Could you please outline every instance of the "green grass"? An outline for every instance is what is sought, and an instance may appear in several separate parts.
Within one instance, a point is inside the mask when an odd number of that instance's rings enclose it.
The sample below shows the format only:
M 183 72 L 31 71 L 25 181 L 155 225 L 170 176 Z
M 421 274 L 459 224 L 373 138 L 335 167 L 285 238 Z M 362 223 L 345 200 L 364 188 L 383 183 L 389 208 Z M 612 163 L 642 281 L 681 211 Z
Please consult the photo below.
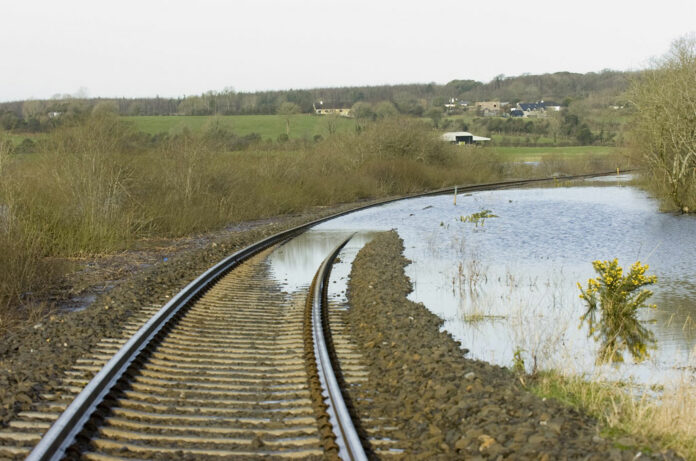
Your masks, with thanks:
M 557 156 L 579 157 L 589 155 L 608 155 L 617 153 L 618 148 L 609 146 L 571 146 L 559 147 L 555 146 L 543 147 L 514 147 L 494 146 L 491 149 L 502 157 L 505 161 L 532 162 L 540 161 L 544 158 L 548 157 Z
M 265 140 L 276 140 L 279 134 L 286 133 L 286 117 L 278 115 L 240 115 L 238 116 L 125 116 L 121 119 L 134 123 L 138 130 L 151 134 L 175 132 L 187 127 L 194 132 L 201 131 L 208 124 L 216 119 L 226 127 L 236 134 L 241 136 L 256 132 Z M 319 116 L 308 114 L 298 114 L 290 116 L 290 138 L 304 139 L 311 139 L 318 134 L 325 138 L 329 135 L 329 122 L 334 119 L 336 132 L 347 132 L 353 130 L 355 126 L 354 120 L 343 117 L 333 119 L 327 116 Z
M 35 142 L 39 141 L 41 139 L 47 136 L 43 133 L 18 133 L 4 132 L 0 132 L 0 135 L 4 136 L 10 139 L 14 146 L 17 146 L 22 143 L 23 140 L 27 138 Z
M 556 141 L 551 137 L 529 134 L 519 135 L 490 133 L 492 134 L 488 135 L 492 138 L 492 142 L 496 143 L 502 146 L 509 147 L 512 145 L 527 147 L 531 147 L 529 143 L 534 144 L 538 147 L 558 147 L 555 142 L 567 144 L 571 144 L 576 143 L 574 139 L 566 137 L 558 137 Z

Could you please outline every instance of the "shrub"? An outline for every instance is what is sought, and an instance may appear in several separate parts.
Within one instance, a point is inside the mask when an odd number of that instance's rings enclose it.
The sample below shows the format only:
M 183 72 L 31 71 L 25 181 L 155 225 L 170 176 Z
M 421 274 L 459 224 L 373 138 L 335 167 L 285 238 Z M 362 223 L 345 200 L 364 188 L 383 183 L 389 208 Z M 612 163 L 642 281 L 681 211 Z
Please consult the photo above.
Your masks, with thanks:
M 484 209 L 484 210 L 465 216 L 460 216 L 460 222 L 470 222 L 475 224 L 477 228 L 480 223 L 483 228 L 486 219 L 494 218 L 499 217 L 490 211 L 492 210 Z
M 410 118 L 390 118 L 376 123 L 369 124 L 359 136 L 354 139 L 356 149 L 362 154 L 368 154 L 381 158 L 389 158 L 410 159 L 437 165 L 447 165 L 454 160 L 456 147 L 442 141 L 426 122 Z
M 626 349 L 638 362 L 649 357 L 647 346 L 655 343 L 654 334 L 642 325 L 637 317 L 637 310 L 647 306 L 646 302 L 653 292 L 642 287 L 656 283 L 657 276 L 644 276 L 649 266 L 637 262 L 632 265 L 628 275 L 624 276 L 622 268 L 618 264 L 618 259 L 610 261 L 594 261 L 593 266 L 599 277 L 589 280 L 585 290 L 578 282 L 578 287 L 581 292 L 580 297 L 587 305 L 587 310 L 581 318 L 581 324 L 587 322 L 589 329 L 588 336 L 594 337 L 595 341 L 602 341 L 597 361 L 599 363 L 623 361 L 623 353 Z M 596 318 L 601 310 L 601 319 Z M 655 304 L 648 306 L 655 309 Z

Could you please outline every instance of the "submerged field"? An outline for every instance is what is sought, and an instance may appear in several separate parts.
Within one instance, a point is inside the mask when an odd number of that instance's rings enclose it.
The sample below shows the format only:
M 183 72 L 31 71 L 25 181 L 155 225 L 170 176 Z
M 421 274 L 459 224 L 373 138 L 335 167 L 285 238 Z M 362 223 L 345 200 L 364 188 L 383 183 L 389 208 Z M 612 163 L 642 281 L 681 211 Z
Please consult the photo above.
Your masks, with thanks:
M 425 197 L 402 201 L 348 215 L 317 226 L 315 232 L 326 248 L 333 246 L 321 240 L 333 235 L 335 240 L 356 231 L 358 239 L 370 239 L 376 231 L 395 229 L 404 241 L 404 253 L 410 262 L 405 271 L 414 287 L 408 298 L 420 303 L 443 320 L 443 328 L 466 348 L 468 357 L 519 371 L 525 384 L 544 397 L 552 397 L 589 412 L 601 420 L 604 435 L 619 437 L 623 446 L 645 439 L 675 450 L 689 459 L 696 459 L 695 414 L 696 312 L 692 300 L 696 292 L 693 265 L 695 220 L 691 216 L 660 213 L 658 202 L 643 191 L 627 186 L 626 177 L 609 176 L 600 180 L 586 180 L 570 187 L 526 188 L 460 194 L 455 205 L 451 196 Z M 596 364 L 600 344 L 588 337 L 588 328 L 579 320 L 584 308 L 576 284 L 596 275 L 591 261 L 616 258 L 625 268 L 637 260 L 650 264 L 649 274 L 657 275 L 658 281 L 652 288 L 657 309 L 640 309 L 640 320 L 654 335 L 657 343 L 646 361 L 634 362 L 627 352 L 623 363 Z M 486 209 L 494 215 L 482 222 L 472 223 L 461 218 Z
M 602 156 L 619 153 L 621 148 L 610 146 L 559 146 L 525 147 L 495 146 L 491 148 L 506 161 L 531 162 L 538 162 L 545 158 L 564 156 L 570 157 L 597 156 Z

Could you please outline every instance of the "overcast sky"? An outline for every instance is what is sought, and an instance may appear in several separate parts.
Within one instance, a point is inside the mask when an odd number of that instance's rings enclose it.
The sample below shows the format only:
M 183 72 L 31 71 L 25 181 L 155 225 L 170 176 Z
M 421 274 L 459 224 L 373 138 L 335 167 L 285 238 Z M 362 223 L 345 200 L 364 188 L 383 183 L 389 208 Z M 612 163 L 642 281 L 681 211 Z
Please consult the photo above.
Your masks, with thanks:
M 183 96 L 232 87 L 237 91 L 424 82 L 445 83 L 453 79 L 474 79 L 486 82 L 499 74 L 512 75 L 566 71 L 581 72 L 646 68 L 651 58 L 664 54 L 674 39 L 696 31 L 696 0 L 627 1 L 599 0 L 572 1 L 552 0 L 364 1 L 298 0 L 136 0 L 0 0 L 0 101 L 50 97 L 56 94 L 76 94 L 82 87 L 90 97 Z

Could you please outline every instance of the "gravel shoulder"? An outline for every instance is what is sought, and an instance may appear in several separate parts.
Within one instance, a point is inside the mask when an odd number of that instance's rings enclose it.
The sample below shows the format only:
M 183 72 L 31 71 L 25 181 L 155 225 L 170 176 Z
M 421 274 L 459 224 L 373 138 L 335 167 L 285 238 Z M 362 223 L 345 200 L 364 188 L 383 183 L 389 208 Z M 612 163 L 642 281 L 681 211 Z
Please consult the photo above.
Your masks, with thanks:
M 447 333 L 441 331 L 442 321 L 420 304 L 409 301 L 406 297 L 413 287 L 403 271 L 408 262 L 403 256 L 403 243 L 394 231 L 379 235 L 361 250 L 354 261 L 348 288 L 349 309 L 347 316 L 353 339 L 364 353 L 369 370 L 370 403 L 353 398 L 358 412 L 366 412 L 374 418 L 391 418 L 399 430 L 395 433 L 408 443 L 406 459 L 585 459 L 595 460 L 679 459 L 671 453 L 639 454 L 638 449 L 621 449 L 599 436 L 599 428 L 595 420 L 555 401 L 539 398 L 525 389 L 516 375 L 508 369 L 464 357 L 467 351 Z

